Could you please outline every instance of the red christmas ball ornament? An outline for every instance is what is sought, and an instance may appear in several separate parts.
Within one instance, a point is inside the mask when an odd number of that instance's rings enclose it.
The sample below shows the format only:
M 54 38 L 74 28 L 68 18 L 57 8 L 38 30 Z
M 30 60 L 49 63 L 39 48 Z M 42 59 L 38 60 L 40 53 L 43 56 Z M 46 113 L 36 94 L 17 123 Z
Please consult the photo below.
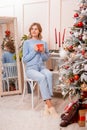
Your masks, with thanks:
M 78 27 L 83 27 L 83 22 L 78 22 Z
M 78 12 L 77 14 L 76 12 L 74 15 L 75 18 L 79 16 Z
M 74 80 L 78 80 L 79 79 L 79 75 L 77 74 L 75 75 L 74 76 Z
M 72 76 L 70 79 L 69 77 L 70 83 L 73 83 L 74 82 L 74 78 Z
M 68 47 L 68 49 L 72 50 L 73 48 L 72 44 L 71 46 Z

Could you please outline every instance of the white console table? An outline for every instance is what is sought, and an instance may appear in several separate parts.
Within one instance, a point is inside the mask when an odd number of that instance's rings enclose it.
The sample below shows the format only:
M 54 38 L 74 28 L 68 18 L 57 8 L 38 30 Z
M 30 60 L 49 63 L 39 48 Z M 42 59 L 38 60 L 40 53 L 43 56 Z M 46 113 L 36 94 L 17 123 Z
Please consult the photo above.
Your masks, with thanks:
M 61 89 L 59 83 L 59 66 L 58 65 L 61 61 L 62 60 L 60 56 L 59 57 L 59 53 L 53 53 L 55 52 L 51 53 L 50 52 L 50 57 L 47 63 L 47 68 L 52 71 L 53 75 L 53 92 L 61 93 Z

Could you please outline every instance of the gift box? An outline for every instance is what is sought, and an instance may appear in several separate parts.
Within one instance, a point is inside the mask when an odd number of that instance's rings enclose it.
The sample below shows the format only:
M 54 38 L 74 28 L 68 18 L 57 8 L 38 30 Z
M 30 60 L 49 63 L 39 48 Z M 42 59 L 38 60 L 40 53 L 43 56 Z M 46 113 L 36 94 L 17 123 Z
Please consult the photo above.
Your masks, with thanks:
M 85 127 L 86 121 L 86 115 L 87 109 L 82 109 L 84 110 L 79 110 L 79 119 L 78 123 L 80 127 Z

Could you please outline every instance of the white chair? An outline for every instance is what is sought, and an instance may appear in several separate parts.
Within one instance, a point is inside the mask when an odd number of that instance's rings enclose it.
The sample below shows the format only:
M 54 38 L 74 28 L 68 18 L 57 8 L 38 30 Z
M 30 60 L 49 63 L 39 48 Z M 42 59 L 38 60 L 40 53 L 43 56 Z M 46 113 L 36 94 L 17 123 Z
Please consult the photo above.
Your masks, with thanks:
M 17 64 L 15 63 L 4 63 L 3 66 L 3 76 L 2 81 L 3 85 L 3 89 L 5 89 L 6 86 L 4 85 L 7 85 L 7 91 L 9 91 L 10 85 L 10 81 L 13 81 L 15 85 L 17 91 L 18 87 L 18 77 L 17 68 Z
M 23 101 L 25 93 L 27 89 L 27 81 L 29 83 L 31 91 L 31 97 L 32 109 L 34 108 L 34 93 L 35 87 L 38 87 L 37 89 L 38 91 L 38 100 L 39 98 L 39 89 L 38 85 L 37 81 L 35 81 L 27 77 L 25 71 L 25 67 L 26 67 L 23 61 L 23 57 L 22 60 L 22 64 L 23 70 L 24 84 L 23 93 L 22 97 L 22 101 Z

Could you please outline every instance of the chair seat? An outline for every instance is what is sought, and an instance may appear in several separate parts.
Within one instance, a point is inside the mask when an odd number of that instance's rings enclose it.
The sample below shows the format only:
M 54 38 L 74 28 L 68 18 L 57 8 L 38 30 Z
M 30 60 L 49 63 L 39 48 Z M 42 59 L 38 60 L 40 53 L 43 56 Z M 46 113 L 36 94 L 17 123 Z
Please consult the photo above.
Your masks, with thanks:
M 8 79 L 17 79 L 18 77 L 19 76 L 16 76 L 12 77 L 8 77 Z

